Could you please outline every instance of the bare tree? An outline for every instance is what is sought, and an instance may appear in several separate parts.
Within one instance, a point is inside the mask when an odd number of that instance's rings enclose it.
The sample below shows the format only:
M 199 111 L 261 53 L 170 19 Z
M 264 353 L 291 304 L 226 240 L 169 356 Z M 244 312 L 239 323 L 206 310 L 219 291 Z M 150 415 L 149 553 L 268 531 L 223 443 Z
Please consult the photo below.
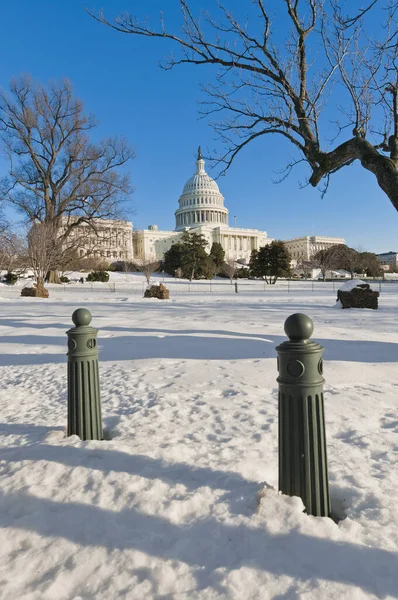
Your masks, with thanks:
M 381 275 L 382 271 L 380 263 L 375 253 L 368 252 L 363 250 L 358 251 L 357 262 L 357 270 L 362 273 L 369 277 L 377 277 Z
M 11 80 L 10 93 L 0 92 L 0 130 L 2 146 L 9 160 L 9 175 L 0 179 L 0 197 L 14 206 L 30 224 L 44 223 L 49 224 L 60 240 L 62 249 L 69 253 L 72 245 L 79 245 L 79 236 L 71 236 L 71 232 L 75 230 L 82 224 L 87 224 L 95 231 L 97 219 L 117 218 L 132 190 L 128 175 L 123 173 L 121 169 L 134 155 L 125 140 L 116 137 L 104 140 L 97 144 L 90 143 L 88 134 L 96 125 L 95 119 L 90 115 L 85 114 L 82 102 L 74 98 L 71 83 L 66 80 L 46 86 L 33 82 L 28 76 Z
M 234 259 L 229 259 L 223 263 L 222 268 L 222 272 L 228 277 L 229 277 L 231 284 L 233 283 L 233 279 L 237 272 L 238 268 Z
M 145 259 L 137 259 L 136 262 L 138 266 L 140 271 L 144 273 L 147 283 L 149 286 L 152 274 L 160 269 L 160 262 L 152 259 Z
M 314 261 L 321 270 L 324 279 L 325 279 L 327 270 L 339 269 L 343 269 L 349 272 L 352 280 L 357 269 L 359 261 L 359 253 L 355 250 L 343 244 L 337 244 L 325 250 L 318 251 L 314 256 Z
M 136 268 L 135 264 L 131 261 L 127 260 L 125 260 L 121 262 L 122 271 L 125 273 L 125 278 L 127 282 L 129 278 L 129 274 L 135 270 Z
M 327 271 L 338 268 L 342 268 L 339 262 L 339 245 L 335 245 L 327 249 L 320 250 L 314 255 L 313 259 L 316 267 L 320 269 L 322 274 L 323 280 L 325 280 Z
M 307 279 L 311 277 L 313 269 L 317 267 L 317 262 L 311 259 L 307 260 L 300 258 L 298 260 L 297 258 L 295 270 L 298 275 L 303 274 L 304 278 Z
M 315 188 L 323 179 L 326 189 L 331 175 L 356 161 L 375 175 L 378 184 L 398 211 L 398 9 L 394 0 L 369 0 L 363 9 L 355 0 L 347 4 L 352 15 L 344 15 L 344 0 L 281 0 L 268 9 L 264 0 L 241 3 L 248 15 L 241 20 L 225 5 L 215 0 L 214 17 L 207 13 L 193 14 L 193 2 L 180 0 L 183 21 L 180 31 L 169 31 L 161 14 L 160 28 L 151 28 L 147 21 L 128 14 L 122 14 L 113 21 L 107 20 L 103 13 L 91 14 L 99 21 L 123 33 L 152 38 L 163 38 L 181 50 L 181 54 L 170 58 L 163 66 L 168 69 L 181 64 L 212 65 L 218 69 L 214 82 L 204 87 L 208 99 L 202 103 L 204 115 L 211 115 L 217 118 L 212 124 L 225 149 L 216 159 L 226 171 L 240 151 L 254 139 L 273 134 L 282 136 L 297 150 L 297 157 L 286 166 L 285 177 L 298 162 L 306 162 L 310 170 L 308 181 Z M 336 122 L 336 138 L 330 142 L 330 133 L 326 130 L 328 119 Z M 341 103 L 339 120 L 336 111 L 337 102 Z M 376 5 L 383 9 L 375 12 Z
M 24 242 L 22 237 L 16 233 L 8 226 L 0 227 L 0 271 L 4 270 L 8 273 L 14 272 L 16 275 L 20 275 L 26 268 L 23 260 L 25 248 Z
M 45 278 L 50 271 L 59 269 L 64 259 L 64 254 L 58 239 L 58 232 L 56 227 L 51 223 L 35 223 L 29 231 L 27 236 L 28 242 L 25 261 L 27 265 L 33 272 L 36 278 L 36 290 L 37 296 L 48 297 L 48 292 L 44 286 Z

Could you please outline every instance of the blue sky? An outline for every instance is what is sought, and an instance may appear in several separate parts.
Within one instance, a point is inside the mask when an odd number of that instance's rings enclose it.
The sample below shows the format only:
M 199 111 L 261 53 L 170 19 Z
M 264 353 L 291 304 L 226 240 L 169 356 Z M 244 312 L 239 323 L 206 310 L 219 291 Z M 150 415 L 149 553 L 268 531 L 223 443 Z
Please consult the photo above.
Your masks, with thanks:
M 3 0 L 0 7 L 0 86 L 7 87 L 12 76 L 27 72 L 42 83 L 67 76 L 72 82 L 77 96 L 83 100 L 87 111 L 93 113 L 100 123 L 95 135 L 101 138 L 122 133 L 135 149 L 137 156 L 129 166 L 135 189 L 131 203 L 133 224 L 138 229 L 155 223 L 162 229 L 174 229 L 174 212 L 184 184 L 194 171 L 196 150 L 199 143 L 205 151 L 221 149 L 207 121 L 198 119 L 198 101 L 202 96 L 198 86 L 212 77 L 212 68 L 184 66 L 165 73 L 157 64 L 172 48 L 160 40 L 149 40 L 119 33 L 97 23 L 86 14 L 84 7 L 103 10 L 109 18 L 125 10 L 143 16 L 149 14 L 154 23 L 161 9 L 170 25 L 179 21 L 178 0 L 103 0 L 98 4 L 93 0 L 70 0 L 63 2 L 52 0 Z M 376 252 L 398 250 L 397 235 L 398 215 L 388 199 L 378 187 L 373 175 L 357 165 L 344 169 L 332 177 L 327 195 L 322 199 L 320 190 L 309 187 L 299 188 L 309 171 L 300 165 L 283 183 L 273 184 L 280 170 L 293 155 L 291 146 L 282 140 L 268 136 L 251 144 L 239 155 L 226 175 L 217 180 L 230 213 L 230 226 L 236 214 L 236 226 L 257 228 L 267 231 L 270 237 L 281 239 L 313 234 L 345 237 L 349 245 Z M 0 157 L 0 175 L 6 174 L 8 164 Z M 242 7 L 242 1 L 230 0 L 228 6 Z M 208 7 L 214 4 L 213 0 L 203 0 L 201 6 Z M 217 171 L 209 171 L 212 176 L 217 176 Z

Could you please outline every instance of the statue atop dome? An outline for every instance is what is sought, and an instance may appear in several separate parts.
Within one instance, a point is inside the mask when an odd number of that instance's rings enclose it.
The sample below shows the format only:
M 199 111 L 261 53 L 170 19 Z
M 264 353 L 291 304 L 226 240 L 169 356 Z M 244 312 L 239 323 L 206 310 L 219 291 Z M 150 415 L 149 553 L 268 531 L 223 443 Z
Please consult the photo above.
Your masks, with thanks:
M 202 158 L 201 148 L 202 147 L 198 146 L 198 155 L 197 160 L 201 160 L 203 157 Z

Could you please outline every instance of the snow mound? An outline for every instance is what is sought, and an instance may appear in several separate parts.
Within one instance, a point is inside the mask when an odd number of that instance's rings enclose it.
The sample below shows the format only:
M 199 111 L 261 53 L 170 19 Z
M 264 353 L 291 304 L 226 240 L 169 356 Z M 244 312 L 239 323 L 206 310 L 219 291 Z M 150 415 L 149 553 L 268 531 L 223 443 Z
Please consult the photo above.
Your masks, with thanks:
M 367 283 L 362 280 L 358 279 L 353 279 L 344 283 L 339 289 L 339 290 L 344 291 L 350 291 L 354 288 L 360 285 L 367 285 L 365 284 Z
M 23 288 L 31 288 L 36 287 L 36 282 L 35 280 L 32 280 L 28 281 L 24 286 L 23 284 Z

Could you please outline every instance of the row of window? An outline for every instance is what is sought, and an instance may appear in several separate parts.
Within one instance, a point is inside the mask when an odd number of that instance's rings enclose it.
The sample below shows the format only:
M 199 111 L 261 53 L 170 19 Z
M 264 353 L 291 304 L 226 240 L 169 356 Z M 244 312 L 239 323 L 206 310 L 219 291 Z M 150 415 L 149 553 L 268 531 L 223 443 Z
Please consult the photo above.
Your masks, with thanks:
M 106 258 L 104 257 L 117 259 L 120 258 L 127 258 L 127 254 L 122 252 L 98 251 L 92 251 L 88 250 L 85 252 L 84 250 L 80 250 L 80 257 L 85 257 Z
M 180 207 L 190 206 L 203 205 L 203 204 L 212 205 L 222 206 L 223 204 L 222 200 L 214 198 L 210 198 L 207 197 L 203 198 L 194 198 L 183 200 L 180 201 Z
M 205 211 L 196 212 L 184 213 L 176 216 L 176 220 L 177 226 L 186 225 L 203 222 L 215 222 L 220 223 L 227 224 L 227 215 L 222 213 L 213 212 Z

